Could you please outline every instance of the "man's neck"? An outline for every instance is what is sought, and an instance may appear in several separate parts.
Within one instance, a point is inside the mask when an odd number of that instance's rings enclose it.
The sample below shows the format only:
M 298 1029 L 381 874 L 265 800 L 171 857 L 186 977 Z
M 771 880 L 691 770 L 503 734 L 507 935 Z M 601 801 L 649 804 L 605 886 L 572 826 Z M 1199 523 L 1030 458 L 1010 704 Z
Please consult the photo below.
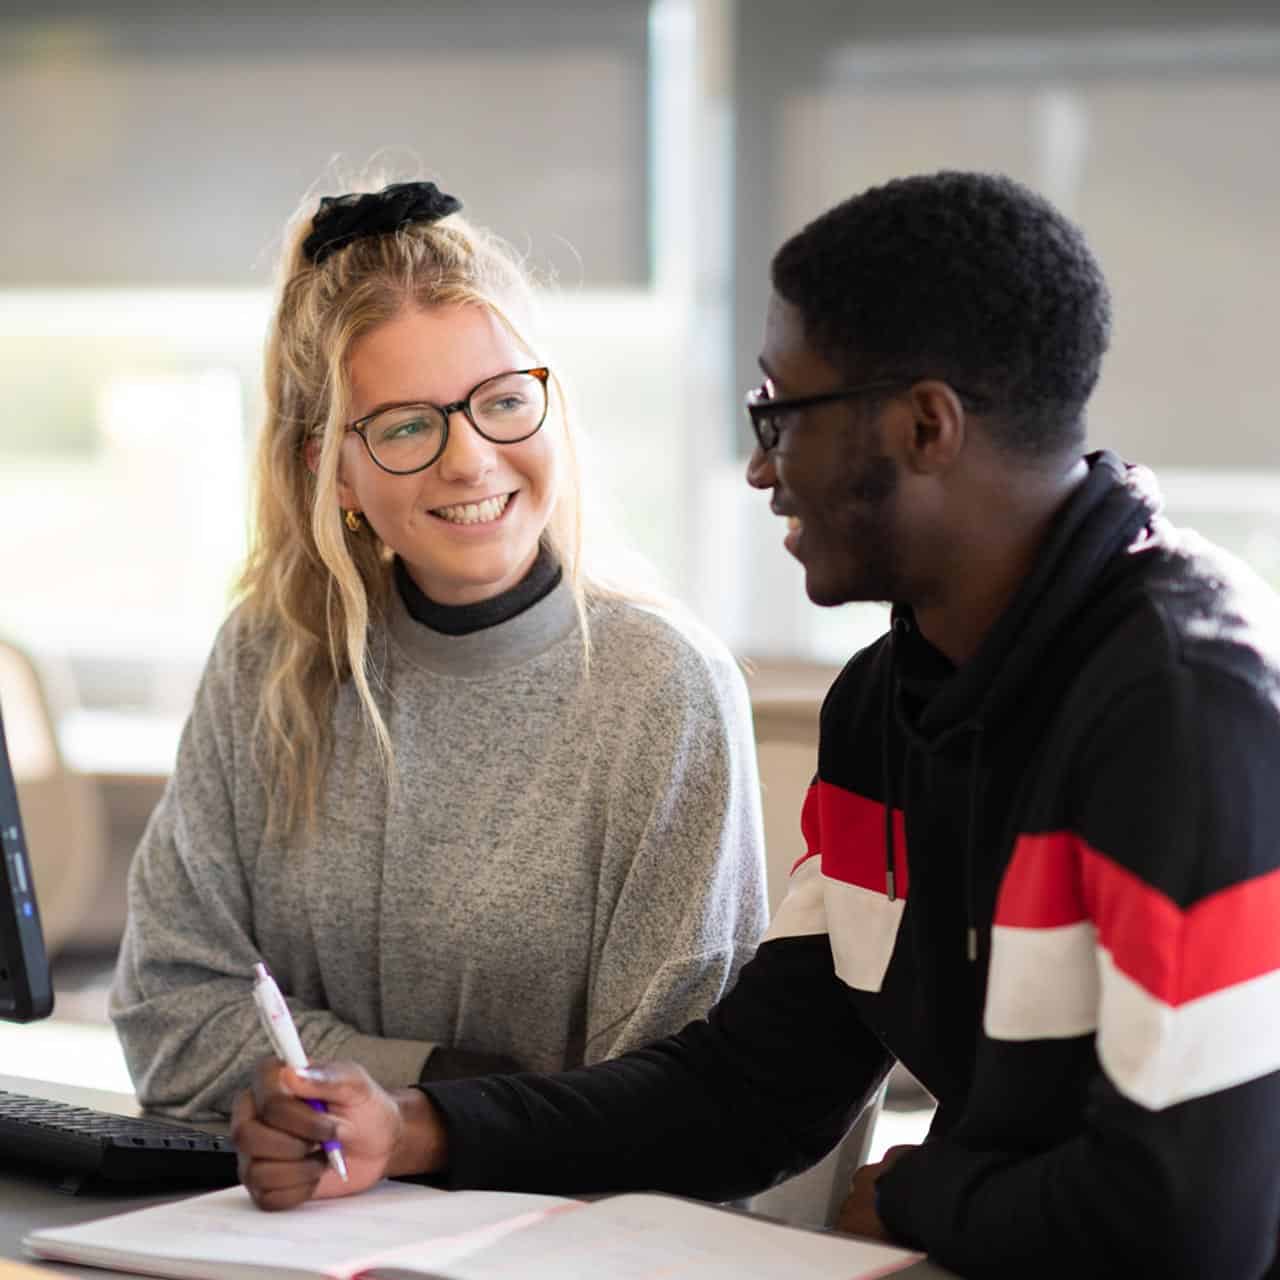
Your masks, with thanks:
M 1080 457 L 1063 469 L 1022 478 L 1015 484 L 995 488 L 982 505 L 973 507 L 983 513 L 974 526 L 951 537 L 946 570 L 935 598 L 914 607 L 916 622 L 925 638 L 959 667 L 975 655 L 987 633 L 1008 607 L 1033 566 L 1045 537 L 1063 505 L 1088 475 L 1088 464 Z

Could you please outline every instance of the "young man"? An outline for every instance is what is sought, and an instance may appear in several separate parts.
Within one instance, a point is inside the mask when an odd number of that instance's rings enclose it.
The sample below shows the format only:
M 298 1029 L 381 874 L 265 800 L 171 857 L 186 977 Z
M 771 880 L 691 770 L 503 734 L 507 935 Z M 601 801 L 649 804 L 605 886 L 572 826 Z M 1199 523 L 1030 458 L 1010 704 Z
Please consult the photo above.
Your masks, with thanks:
M 1150 476 L 1106 453 L 1084 453 L 1084 413 L 1110 333 L 1107 287 L 1079 233 L 1039 197 L 1003 177 L 950 173 L 891 182 L 837 206 L 782 247 L 775 259 L 760 388 L 747 399 L 758 442 L 747 479 L 768 491 L 816 604 L 892 600 L 891 632 L 851 660 L 824 702 L 817 776 L 803 809 L 807 852 L 757 957 L 706 1021 L 612 1062 L 562 1075 L 491 1077 L 386 1095 L 355 1069 L 334 1064 L 304 1078 L 266 1065 L 235 1113 L 243 1179 L 265 1209 L 366 1185 L 386 1173 L 441 1172 L 450 1185 L 572 1191 L 654 1188 L 720 1199 L 745 1194 L 814 1161 L 840 1137 L 895 1059 L 904 1061 L 940 1102 L 929 1139 L 857 1174 L 841 1225 L 918 1247 L 967 1275 L 1262 1277 L 1274 1256 L 1280 1212 L 1280 617 L 1275 597 L 1240 563 L 1162 519 Z M 353 1183 L 343 1189 L 312 1148 L 333 1131 L 345 1145 Z M 325 1098 L 331 1116 L 319 1116 L 287 1091 Z

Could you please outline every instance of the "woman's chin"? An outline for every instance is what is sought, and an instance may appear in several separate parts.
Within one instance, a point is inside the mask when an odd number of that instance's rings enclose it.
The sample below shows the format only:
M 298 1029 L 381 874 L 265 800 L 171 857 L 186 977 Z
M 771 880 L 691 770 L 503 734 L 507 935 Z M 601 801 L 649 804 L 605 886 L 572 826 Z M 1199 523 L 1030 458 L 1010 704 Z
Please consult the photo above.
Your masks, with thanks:
M 496 597 L 522 580 L 536 557 L 536 542 L 531 552 L 517 556 L 472 556 L 447 564 L 415 564 L 402 556 L 414 581 L 429 599 L 441 605 L 469 605 Z

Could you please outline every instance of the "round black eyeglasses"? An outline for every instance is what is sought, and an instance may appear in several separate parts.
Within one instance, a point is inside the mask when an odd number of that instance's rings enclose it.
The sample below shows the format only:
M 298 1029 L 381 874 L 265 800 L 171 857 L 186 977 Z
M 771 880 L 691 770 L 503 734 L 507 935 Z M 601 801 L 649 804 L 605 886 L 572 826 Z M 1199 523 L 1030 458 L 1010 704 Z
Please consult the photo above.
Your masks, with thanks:
M 385 406 L 353 422 L 344 429 L 360 435 L 374 463 L 389 474 L 406 475 L 422 471 L 437 461 L 447 446 L 452 414 L 461 411 L 481 437 L 495 444 L 513 444 L 529 438 L 541 428 L 547 415 L 550 371 L 547 366 L 498 374 L 477 384 L 463 399 L 442 406 L 423 401 Z

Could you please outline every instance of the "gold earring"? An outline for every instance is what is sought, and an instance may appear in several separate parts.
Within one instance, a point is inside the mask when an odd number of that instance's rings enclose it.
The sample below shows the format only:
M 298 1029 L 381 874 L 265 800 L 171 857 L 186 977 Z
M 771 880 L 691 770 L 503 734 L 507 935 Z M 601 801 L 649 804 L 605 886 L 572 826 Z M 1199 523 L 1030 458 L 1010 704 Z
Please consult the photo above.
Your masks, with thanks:
M 359 531 L 361 527 L 361 513 L 354 509 L 350 509 L 345 512 L 345 522 L 348 529 L 354 533 Z

